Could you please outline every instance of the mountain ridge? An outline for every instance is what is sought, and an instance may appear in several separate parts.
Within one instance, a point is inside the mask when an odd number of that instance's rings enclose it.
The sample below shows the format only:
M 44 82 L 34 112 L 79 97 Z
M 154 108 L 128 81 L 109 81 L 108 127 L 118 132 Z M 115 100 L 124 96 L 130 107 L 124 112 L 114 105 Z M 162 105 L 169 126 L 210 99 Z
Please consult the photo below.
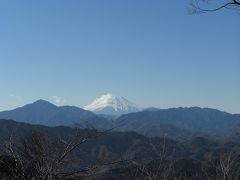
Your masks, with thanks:
M 123 131 L 134 131 L 144 135 L 153 137 L 158 136 L 165 136 L 173 138 L 186 137 L 198 134 L 214 136 L 218 137 L 222 137 L 226 135 L 236 133 L 238 127 L 240 130 L 240 116 L 233 114 L 209 108 L 192 107 L 188 108 L 178 107 L 180 108 L 176 108 L 162 109 L 151 111 L 144 111 L 123 115 L 116 120 L 116 122 L 119 126 L 118 130 Z
M 0 118 L 5 119 L 12 119 L 19 122 L 23 122 L 32 124 L 36 124 L 50 126 L 57 126 L 61 125 L 66 126 L 74 126 L 77 124 L 83 126 L 90 125 L 94 127 L 101 127 L 101 123 L 106 125 L 108 127 L 107 122 L 108 124 L 108 120 L 98 116 L 91 112 L 80 108 L 75 106 L 57 106 L 47 101 L 41 99 L 29 104 L 27 104 L 21 107 L 16 108 L 16 109 L 5 111 L 0 112 Z
M 211 136 L 222 137 L 226 135 L 232 135 L 233 133 L 237 133 L 237 129 L 240 129 L 240 114 L 233 114 L 210 108 L 190 107 L 184 107 L 164 109 L 153 108 L 153 107 L 141 111 L 124 114 L 115 119 L 108 115 L 94 114 L 93 112 L 82 109 L 75 106 L 57 106 L 45 100 L 39 100 L 13 110 L 0 112 L 0 119 L 11 119 L 20 122 L 50 126 L 65 126 L 72 127 L 76 126 L 84 128 L 91 128 L 103 130 L 112 129 L 115 131 L 134 131 L 149 137 L 159 137 L 164 136 L 176 139 L 186 139 L 197 134 Z

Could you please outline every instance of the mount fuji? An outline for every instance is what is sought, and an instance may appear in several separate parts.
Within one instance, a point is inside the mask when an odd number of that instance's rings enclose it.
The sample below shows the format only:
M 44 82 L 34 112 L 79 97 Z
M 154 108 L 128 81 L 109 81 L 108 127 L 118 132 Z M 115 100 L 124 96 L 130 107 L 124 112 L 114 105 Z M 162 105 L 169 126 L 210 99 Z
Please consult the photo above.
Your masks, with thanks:
M 115 96 L 111 94 L 108 93 L 95 100 L 91 103 L 90 104 L 83 107 L 83 109 L 94 112 L 94 113 L 99 114 L 113 116 L 119 116 L 125 114 L 141 111 L 142 109 L 135 104 L 131 102 L 125 98 L 120 96 Z

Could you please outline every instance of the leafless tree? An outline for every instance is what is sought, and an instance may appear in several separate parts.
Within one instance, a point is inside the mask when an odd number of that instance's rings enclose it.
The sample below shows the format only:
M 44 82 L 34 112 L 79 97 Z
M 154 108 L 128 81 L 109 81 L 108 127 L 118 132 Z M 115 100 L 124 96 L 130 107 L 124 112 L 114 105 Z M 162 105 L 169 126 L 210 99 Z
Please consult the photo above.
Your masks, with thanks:
M 0 177 L 3 179 L 10 179 L 26 180 L 30 179 L 43 180 L 55 180 L 84 179 L 89 176 L 93 176 L 93 173 L 100 168 L 96 165 L 92 165 L 92 166 L 72 168 L 74 162 L 70 157 L 73 151 L 77 148 L 82 144 L 92 140 L 94 140 L 111 130 L 100 132 L 92 130 L 89 131 L 85 130 L 85 135 L 81 134 L 77 129 L 74 137 L 71 137 L 70 141 L 60 138 L 59 140 L 61 148 L 57 144 L 57 148 L 50 147 L 50 141 L 45 134 L 38 132 L 34 132 L 26 137 L 17 145 L 14 141 L 13 132 L 10 137 L 6 142 L 5 146 L 1 148 L 0 161 Z M 115 161 L 101 164 L 101 166 L 109 166 L 108 169 L 115 164 L 119 164 L 123 161 Z
M 151 163 L 139 163 L 135 161 L 131 161 L 134 166 L 133 168 L 129 170 L 131 179 L 136 180 L 156 180 L 160 179 L 163 180 L 167 180 L 170 178 L 170 174 L 173 170 L 173 167 L 174 161 L 167 153 L 166 140 L 164 136 L 161 148 L 157 147 L 156 146 L 155 144 L 150 141 L 151 148 L 153 153 L 156 154 L 156 158 L 152 159 L 150 162 Z
M 228 152 L 220 155 L 219 163 L 218 164 L 217 168 L 218 176 L 221 177 L 222 180 L 235 180 L 240 179 L 239 164 L 239 159 L 240 161 L 239 155 L 240 157 L 239 152 Z
M 190 7 L 191 5 L 190 12 L 191 13 L 198 13 L 213 12 L 218 11 L 222 9 L 227 9 L 236 10 L 240 11 L 240 0 L 226 0 L 219 2 L 219 0 L 191 0 Z M 213 4 L 215 5 L 212 5 Z
M 80 178 L 80 171 L 83 172 L 85 171 L 82 169 L 78 171 L 71 172 L 68 168 L 69 162 L 68 157 L 73 150 L 78 146 L 86 141 L 90 137 L 86 138 L 80 138 L 76 133 L 75 139 L 74 139 L 66 144 L 64 149 L 60 152 L 54 152 L 59 155 L 55 157 L 54 153 L 51 153 L 50 150 L 47 137 L 41 133 L 34 132 L 22 140 L 22 142 L 18 145 L 14 144 L 12 134 L 6 144 L 5 148 L 2 148 L 2 155 L 0 161 L 0 165 L 2 169 L 1 173 L 4 173 L 3 169 L 5 169 L 5 173 L 6 179 L 34 179 L 43 180 L 64 179 L 68 179 L 70 176 L 72 180 L 76 177 Z

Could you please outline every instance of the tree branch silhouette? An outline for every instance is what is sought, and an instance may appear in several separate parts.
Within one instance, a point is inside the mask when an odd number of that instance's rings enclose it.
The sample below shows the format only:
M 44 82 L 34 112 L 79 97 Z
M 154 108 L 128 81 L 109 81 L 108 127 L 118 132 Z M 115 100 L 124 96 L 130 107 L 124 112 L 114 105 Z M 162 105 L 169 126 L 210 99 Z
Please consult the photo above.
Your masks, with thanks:
M 227 0 L 221 5 L 217 6 L 214 8 L 207 8 L 203 7 L 205 3 L 206 4 L 210 1 L 212 0 L 191 0 L 190 7 L 191 5 L 190 13 L 195 14 L 193 13 L 198 13 L 215 12 L 223 9 L 227 9 L 240 10 L 240 1 L 238 0 Z

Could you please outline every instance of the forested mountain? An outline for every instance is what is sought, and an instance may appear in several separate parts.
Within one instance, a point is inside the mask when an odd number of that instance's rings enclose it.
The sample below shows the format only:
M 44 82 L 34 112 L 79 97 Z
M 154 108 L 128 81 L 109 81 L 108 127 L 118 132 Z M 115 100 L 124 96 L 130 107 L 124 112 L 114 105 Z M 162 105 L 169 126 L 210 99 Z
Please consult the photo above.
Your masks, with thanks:
M 133 113 L 123 115 L 116 119 L 102 115 L 97 115 L 89 111 L 73 106 L 56 106 L 44 100 L 40 100 L 31 104 L 9 111 L 0 112 L 0 118 L 5 119 L 11 119 L 19 122 L 23 122 L 48 126 L 61 126 L 89 128 L 96 129 L 105 129 L 105 130 L 113 128 L 114 131 L 128 132 L 133 131 L 149 137 L 166 137 L 178 140 L 185 140 L 197 136 L 202 136 L 218 138 L 230 138 L 236 134 L 239 134 L 240 124 L 240 115 L 236 114 L 232 114 L 213 109 L 207 108 L 192 107 L 190 108 L 175 108 L 165 109 L 149 108 L 145 110 Z
M 191 107 L 193 108 L 180 108 L 162 109 L 160 110 L 154 109 L 154 111 L 148 110 L 124 115 L 117 119 L 116 122 L 119 126 L 118 130 L 123 131 L 134 131 L 144 135 L 153 137 L 156 136 L 164 136 L 172 138 L 177 138 L 193 136 L 198 135 L 205 135 L 215 137 L 229 137 L 234 135 L 238 130 L 240 126 L 240 116 L 228 113 L 213 109 L 207 108 Z
M 66 164 L 62 168 L 60 172 L 66 173 L 75 170 L 80 170 L 83 179 L 91 179 L 95 177 L 99 179 L 146 179 L 150 176 L 166 177 L 166 179 L 174 179 L 175 176 L 179 179 L 195 179 L 199 180 L 208 177 L 212 177 L 212 179 L 222 176 L 224 172 L 219 169 L 221 160 L 223 161 L 228 158 L 231 158 L 229 177 L 239 177 L 239 157 L 240 143 L 229 141 L 217 141 L 202 137 L 197 137 L 186 141 L 180 142 L 166 138 L 148 138 L 133 132 L 98 132 L 94 130 L 80 129 L 58 126 L 60 127 L 49 127 L 38 125 L 33 125 L 7 120 L 0 120 L 1 151 L 0 158 L 1 160 L 0 165 L 1 169 L 0 172 L 1 177 L 10 177 L 14 174 L 5 174 L 11 170 L 4 163 L 10 162 L 11 153 L 4 153 L 10 142 L 11 148 L 15 153 L 20 149 L 20 156 L 22 156 L 22 163 L 28 163 L 35 157 L 34 153 L 36 149 L 40 160 L 36 163 L 43 162 L 47 165 L 53 163 L 53 159 L 61 157 L 70 143 L 76 140 L 81 142 L 78 146 L 71 151 L 63 163 Z M 32 132 L 37 132 L 41 134 L 39 141 L 37 139 Z M 25 150 L 32 155 L 24 157 Z M 44 152 L 44 161 L 40 161 L 42 157 L 40 152 Z M 44 136 L 48 141 L 41 141 Z M 46 171 L 42 169 L 42 177 Z M 34 176 L 36 171 L 29 173 Z M 58 177 L 63 174 L 57 173 Z M 31 164 L 31 168 L 36 167 Z M 26 164 L 23 165 L 25 169 L 25 165 L 29 168 Z
M 28 104 L 22 107 L 13 110 L 0 112 L 0 118 L 5 119 L 12 119 L 20 122 L 24 122 L 32 124 L 36 124 L 50 126 L 56 126 L 60 125 L 65 126 L 75 126 L 76 124 L 81 126 L 84 127 L 88 126 L 92 126 L 96 128 L 110 127 L 110 121 L 109 121 L 104 118 L 99 117 L 93 113 L 89 111 L 77 107 L 71 106 L 57 106 L 48 102 L 48 101 L 43 100 L 39 100 L 31 104 Z

